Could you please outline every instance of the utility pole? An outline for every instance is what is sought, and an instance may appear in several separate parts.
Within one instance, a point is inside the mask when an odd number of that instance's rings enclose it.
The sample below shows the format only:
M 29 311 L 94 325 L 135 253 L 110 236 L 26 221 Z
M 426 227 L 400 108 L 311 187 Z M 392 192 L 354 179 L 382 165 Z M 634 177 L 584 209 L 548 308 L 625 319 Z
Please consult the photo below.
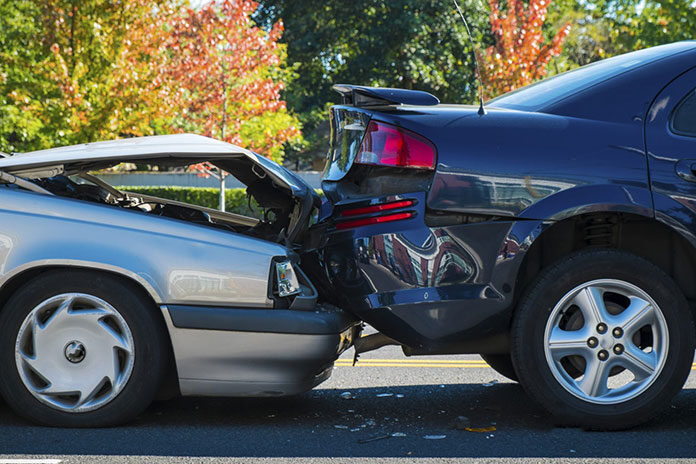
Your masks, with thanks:
M 222 68 L 223 70 L 222 74 L 223 94 L 223 100 L 222 119 L 220 135 L 222 141 L 225 141 L 225 134 L 227 111 L 227 102 L 228 96 L 227 85 L 225 77 L 224 55 L 223 58 Z M 219 169 L 219 179 L 220 183 L 219 198 L 219 210 L 225 213 L 226 195 L 226 173 L 221 169 Z

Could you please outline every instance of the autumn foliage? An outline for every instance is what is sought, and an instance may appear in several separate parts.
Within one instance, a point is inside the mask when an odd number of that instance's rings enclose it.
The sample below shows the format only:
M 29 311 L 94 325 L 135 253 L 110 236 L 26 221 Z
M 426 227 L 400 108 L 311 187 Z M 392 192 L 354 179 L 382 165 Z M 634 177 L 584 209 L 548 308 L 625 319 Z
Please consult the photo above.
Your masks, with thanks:
M 267 32 L 256 26 L 250 19 L 258 4 L 250 0 L 226 0 L 221 2 L 211 2 L 198 10 L 185 6 L 157 12 L 159 18 L 166 17 L 165 21 L 147 21 L 132 28 L 122 56 L 127 65 L 123 67 L 122 95 L 126 96 L 130 89 L 137 89 L 154 104 L 142 105 L 140 110 L 155 111 L 144 116 L 166 121 L 164 127 L 154 128 L 166 132 L 195 132 L 244 146 L 280 161 L 285 142 L 300 139 L 299 121 L 288 112 L 281 96 L 285 49 L 278 42 L 283 30 L 282 23 L 278 22 Z M 126 129 L 137 135 L 142 134 L 137 118 Z
M 167 59 L 160 63 L 159 74 L 155 77 L 168 87 L 166 103 L 179 112 L 175 129 L 188 130 L 193 129 L 206 135 L 245 146 L 277 158 L 284 143 L 300 136 L 298 124 L 287 112 L 285 104 L 280 95 L 283 85 L 280 69 L 284 59 L 284 49 L 278 42 L 283 29 L 279 21 L 267 32 L 254 25 L 250 18 L 258 4 L 250 0 L 226 0 L 221 2 L 211 2 L 201 9 L 182 8 L 169 22 L 160 45 Z
M 98 140 L 179 132 L 194 132 L 239 144 L 280 161 L 286 144 L 301 142 L 300 124 L 296 116 L 288 112 L 280 94 L 287 74 L 285 45 L 278 43 L 284 29 L 280 21 L 270 25 L 268 32 L 257 26 L 250 17 L 259 4 L 251 0 L 212 1 L 197 9 L 190 8 L 185 0 L 124 0 L 117 2 L 102 0 L 17 0 L 16 4 L 0 6 L 13 37 L 19 37 L 10 50 L 0 50 L 0 132 L 8 135 L 0 140 L 0 150 L 33 149 Z M 17 55 L 20 49 L 27 56 Z M 42 43 L 33 42 L 38 36 Z
M 551 0 L 529 0 L 527 7 L 522 0 L 507 0 L 507 8 L 501 12 L 501 0 L 490 0 L 490 22 L 495 44 L 487 49 L 482 59 L 481 77 L 484 83 L 485 98 L 490 98 L 529 84 L 545 76 L 547 65 L 551 58 L 561 53 L 563 43 L 570 30 L 570 23 L 567 23 L 556 32 L 551 41 L 547 43 L 542 30 Z

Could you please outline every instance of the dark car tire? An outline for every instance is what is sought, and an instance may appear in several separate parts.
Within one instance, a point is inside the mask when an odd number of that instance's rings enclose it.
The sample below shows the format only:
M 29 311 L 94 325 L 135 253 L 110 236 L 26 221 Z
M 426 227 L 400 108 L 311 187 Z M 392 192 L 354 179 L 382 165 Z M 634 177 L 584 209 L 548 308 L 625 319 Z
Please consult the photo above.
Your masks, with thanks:
M 41 425 L 71 427 L 100 427 L 116 425 L 131 420 L 150 404 L 160 385 L 165 369 L 167 353 L 163 325 L 154 307 L 129 284 L 107 274 L 78 270 L 56 271 L 42 273 L 15 292 L 0 313 L 0 392 L 10 407 L 21 416 Z M 73 388 L 80 393 L 61 394 Z M 56 395 L 51 389 L 59 391 L 61 395 Z
M 511 356 L 508 354 L 480 354 L 483 360 L 494 370 L 499 374 L 510 380 L 517 382 L 518 378 L 513 365 Z
M 672 279 L 658 267 L 635 255 L 612 249 L 578 251 L 543 271 L 523 295 L 514 316 L 511 338 L 512 358 L 521 384 L 528 394 L 555 417 L 559 425 L 578 426 L 590 429 L 624 429 L 643 423 L 664 409 L 683 386 L 690 372 L 694 353 L 694 321 L 685 297 Z M 634 381 L 623 392 L 607 385 L 601 373 L 610 376 L 621 374 L 623 368 Z M 607 326 L 587 324 L 581 306 L 588 308 L 588 320 L 595 321 L 603 314 L 607 320 Z M 583 336 L 590 334 L 597 339 L 582 346 Z M 608 334 L 622 336 L 614 341 Z M 565 353 L 584 353 L 581 357 Z M 598 309 L 600 304 L 606 309 L 603 313 Z M 670 342 L 661 344 L 666 335 Z M 621 350 L 614 347 L 622 341 Z M 648 360 L 638 364 L 634 359 Z M 631 311 L 623 313 L 633 303 Z M 647 354 L 642 356 L 635 348 Z M 626 299 L 620 295 L 626 291 Z

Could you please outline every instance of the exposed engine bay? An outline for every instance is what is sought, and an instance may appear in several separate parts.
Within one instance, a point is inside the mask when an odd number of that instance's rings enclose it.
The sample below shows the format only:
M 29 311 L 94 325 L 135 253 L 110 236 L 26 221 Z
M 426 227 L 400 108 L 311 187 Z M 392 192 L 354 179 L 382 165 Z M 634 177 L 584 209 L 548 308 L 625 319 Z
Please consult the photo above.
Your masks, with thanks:
M 286 239 L 285 233 L 290 221 L 289 212 L 281 208 L 262 208 L 259 212 L 260 219 L 221 211 L 171 200 L 153 197 L 136 193 L 122 192 L 110 186 L 97 178 L 87 174 L 79 174 L 72 177 L 57 175 L 52 177 L 33 179 L 33 183 L 53 194 L 59 196 L 108 205 L 208 226 L 252 236 L 274 242 L 285 243 Z
M 294 250 L 303 247 L 311 221 L 321 207 L 321 198 L 308 184 L 294 173 L 263 156 L 238 146 L 193 134 L 176 134 L 98 142 L 0 157 L 0 185 L 29 190 L 40 194 L 61 196 L 189 222 L 280 243 Z M 252 217 L 133 192 L 121 192 L 99 178 L 88 174 L 128 162 L 168 169 L 186 169 L 193 166 L 230 174 L 245 186 Z

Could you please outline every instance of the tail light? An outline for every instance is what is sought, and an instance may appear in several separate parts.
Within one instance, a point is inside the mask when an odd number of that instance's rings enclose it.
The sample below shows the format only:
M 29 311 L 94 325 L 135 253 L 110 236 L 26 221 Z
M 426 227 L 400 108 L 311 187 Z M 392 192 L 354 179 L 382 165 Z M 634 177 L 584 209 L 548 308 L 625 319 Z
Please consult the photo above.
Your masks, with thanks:
M 415 212 L 411 211 L 389 213 L 392 210 L 414 206 L 416 202 L 413 200 L 401 200 L 387 203 L 383 203 L 362 207 L 348 209 L 341 211 L 340 216 L 343 218 L 350 218 L 370 214 L 387 212 L 390 214 L 379 215 L 381 216 L 342 220 L 336 224 L 336 229 L 345 229 L 358 227 L 367 225 L 398 221 L 411 218 L 415 216 Z
M 423 137 L 411 131 L 381 122 L 370 121 L 355 159 L 355 163 L 372 165 L 389 166 L 403 168 L 426 169 L 431 170 L 435 168 L 436 158 L 436 150 L 434 145 Z
M 399 201 L 379 204 L 363 207 L 347 209 L 341 212 L 341 216 L 345 217 L 361 215 L 396 209 L 403 208 L 414 205 L 414 200 L 405 200 Z
M 414 212 L 400 212 L 402 213 L 397 213 L 368 218 L 349 220 L 335 224 L 337 229 L 345 229 L 380 223 L 398 221 L 410 218 L 414 216 Z

